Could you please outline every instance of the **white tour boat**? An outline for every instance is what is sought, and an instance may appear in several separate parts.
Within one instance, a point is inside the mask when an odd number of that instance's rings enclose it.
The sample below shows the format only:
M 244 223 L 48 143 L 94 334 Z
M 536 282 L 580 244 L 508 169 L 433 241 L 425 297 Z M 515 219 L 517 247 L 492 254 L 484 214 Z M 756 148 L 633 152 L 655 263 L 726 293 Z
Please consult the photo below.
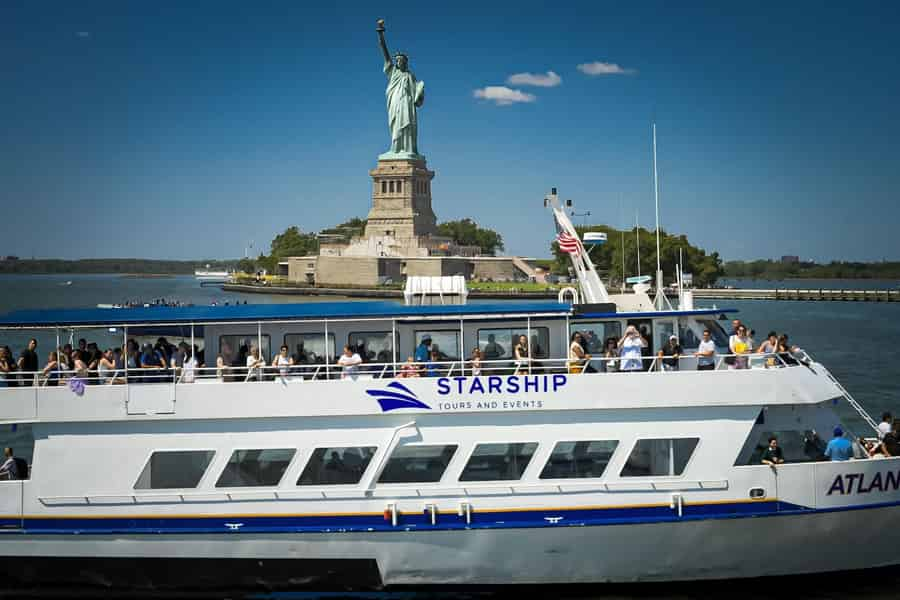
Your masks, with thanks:
M 847 402 L 873 427 L 871 419 L 823 365 L 803 352 L 743 357 L 749 369 L 728 369 L 728 339 L 719 322 L 724 310 L 694 308 L 687 293 L 677 309 L 657 310 L 643 288 L 621 295 L 608 294 L 583 250 L 571 254 L 579 282 L 574 302 L 432 305 L 356 302 L 130 309 L 25 310 L 0 316 L 2 329 L 44 330 L 58 339 L 114 330 L 120 345 L 161 335 L 204 348 L 206 368 L 134 369 L 86 375 L 55 371 L 0 390 L 0 422 L 34 438 L 28 478 L 0 482 L 0 552 L 6 583 L 150 587 L 264 585 L 271 589 L 308 585 L 527 584 L 694 580 L 825 572 L 900 563 L 900 552 L 887 533 L 900 526 L 900 458 L 822 462 L 824 445 L 842 422 L 835 407 Z M 600 358 L 603 339 L 618 339 L 630 324 L 646 330 L 651 352 L 633 373 L 620 361 Z M 655 351 L 673 334 L 685 349 L 677 371 L 661 370 Z M 698 370 L 694 349 L 707 329 L 718 347 L 713 370 Z M 773 468 L 759 462 L 771 434 L 778 436 L 786 462 Z M 582 331 L 592 367 L 568 359 L 570 336 Z M 553 194 L 550 203 L 562 235 L 578 236 Z M 337 362 L 345 343 L 365 361 L 347 369 Z M 268 367 L 246 369 L 246 354 L 258 348 Z M 824 551 L 835 540 L 862 540 L 842 552 Z M 283 344 L 294 360 L 271 366 Z M 522 335 L 528 351 L 515 359 L 512 348 Z M 480 365 L 469 360 L 476 346 L 484 356 Z

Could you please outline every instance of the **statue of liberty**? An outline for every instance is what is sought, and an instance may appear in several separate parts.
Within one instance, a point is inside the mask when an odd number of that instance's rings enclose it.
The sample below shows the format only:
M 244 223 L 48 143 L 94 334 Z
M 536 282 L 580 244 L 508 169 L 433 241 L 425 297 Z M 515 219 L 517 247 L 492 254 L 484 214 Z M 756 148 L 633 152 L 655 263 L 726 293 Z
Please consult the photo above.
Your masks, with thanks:
M 408 55 L 397 51 L 393 61 L 388 50 L 384 36 L 384 20 L 378 20 L 376 29 L 385 62 L 383 68 L 388 80 L 386 91 L 386 100 L 389 126 L 391 133 L 391 147 L 389 152 L 382 155 L 378 158 L 420 158 L 417 147 L 417 110 L 424 102 L 424 83 L 417 80 L 408 66 Z

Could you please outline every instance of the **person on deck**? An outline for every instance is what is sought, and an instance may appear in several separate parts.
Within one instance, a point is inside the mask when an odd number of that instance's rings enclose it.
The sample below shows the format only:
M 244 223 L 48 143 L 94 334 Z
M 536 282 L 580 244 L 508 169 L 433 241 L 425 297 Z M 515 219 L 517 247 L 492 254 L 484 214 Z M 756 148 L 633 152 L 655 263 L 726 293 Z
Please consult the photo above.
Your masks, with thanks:
M 766 464 L 773 467 L 784 462 L 782 449 L 778 445 L 777 439 L 775 436 L 771 436 L 768 441 L 768 446 L 762 455 L 761 460 L 762 464 Z
M 4 450 L 4 461 L 2 465 L 0 465 L 0 480 L 16 480 L 20 479 L 20 475 L 18 471 L 18 466 L 13 453 L 13 449 L 7 446 Z
M 35 373 L 40 370 L 38 365 L 39 361 L 36 351 L 37 345 L 37 340 L 33 338 L 29 340 L 27 347 L 21 353 L 18 363 L 18 370 L 22 373 L 20 376 L 20 385 L 25 386 L 32 386 L 34 383 Z
M 587 360 L 590 360 L 591 356 L 585 353 L 583 343 L 583 338 L 580 332 L 575 331 L 571 334 L 567 365 L 569 374 L 579 374 L 583 372 Z
M 619 348 L 622 359 L 621 366 L 621 370 L 627 372 L 643 371 L 642 358 L 646 342 L 634 325 L 629 325 L 626 329 L 625 333 L 622 338 L 618 341 L 617 347 Z
M 680 366 L 680 360 L 682 352 L 682 348 L 679 343 L 676 335 L 671 335 L 666 343 L 658 353 L 658 357 L 663 371 L 678 371 Z
M 349 345 L 345 345 L 344 347 L 342 356 L 337 361 L 342 368 L 341 379 L 346 379 L 350 378 L 355 380 L 358 374 L 358 367 L 363 361 L 359 354 L 353 351 L 353 350 Z
M 422 338 L 419 344 L 416 348 L 414 354 L 415 361 L 419 363 L 425 363 L 430 359 L 432 341 L 430 336 L 427 335 Z
M 877 434 L 879 440 L 883 440 L 884 436 L 892 431 L 892 426 L 893 420 L 891 412 L 884 412 L 882 415 L 882 421 L 878 424 L 877 429 L 878 430 Z
M 517 375 L 521 372 L 527 372 L 529 369 L 530 358 L 529 353 L 528 341 L 526 335 L 521 335 L 517 343 L 514 347 L 515 367 L 514 375 Z
M 715 344 L 712 340 L 710 331 L 707 329 L 703 331 L 702 338 L 698 346 L 698 351 L 693 355 L 698 358 L 697 370 L 715 370 L 715 355 L 716 349 Z
M 832 461 L 845 461 L 853 458 L 853 449 L 851 441 L 843 437 L 843 429 L 839 426 L 834 429 L 833 438 L 828 444 L 825 451 L 825 456 Z

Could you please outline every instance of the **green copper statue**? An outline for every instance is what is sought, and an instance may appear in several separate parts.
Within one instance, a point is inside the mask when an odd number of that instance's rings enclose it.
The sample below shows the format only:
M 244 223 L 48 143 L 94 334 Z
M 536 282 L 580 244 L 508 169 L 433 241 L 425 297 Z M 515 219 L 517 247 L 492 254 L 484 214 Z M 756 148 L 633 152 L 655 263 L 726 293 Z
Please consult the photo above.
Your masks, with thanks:
M 384 20 L 378 20 L 376 29 L 385 62 L 383 68 L 388 80 L 386 91 L 386 98 L 389 126 L 391 133 L 391 150 L 379 158 L 420 158 L 417 146 L 417 110 L 424 102 L 424 83 L 417 80 L 408 67 L 408 57 L 405 53 L 397 52 L 393 61 L 387 47 L 384 36 Z

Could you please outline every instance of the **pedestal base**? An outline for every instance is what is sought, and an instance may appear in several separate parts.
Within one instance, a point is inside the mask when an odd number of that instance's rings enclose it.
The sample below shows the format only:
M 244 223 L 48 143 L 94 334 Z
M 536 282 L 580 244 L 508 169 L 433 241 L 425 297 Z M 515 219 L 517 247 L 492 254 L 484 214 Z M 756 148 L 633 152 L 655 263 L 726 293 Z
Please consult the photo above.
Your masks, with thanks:
M 397 153 L 389 151 L 378 155 L 378 161 L 403 160 L 420 161 L 424 162 L 426 160 L 423 155 L 407 152 L 401 152 Z

